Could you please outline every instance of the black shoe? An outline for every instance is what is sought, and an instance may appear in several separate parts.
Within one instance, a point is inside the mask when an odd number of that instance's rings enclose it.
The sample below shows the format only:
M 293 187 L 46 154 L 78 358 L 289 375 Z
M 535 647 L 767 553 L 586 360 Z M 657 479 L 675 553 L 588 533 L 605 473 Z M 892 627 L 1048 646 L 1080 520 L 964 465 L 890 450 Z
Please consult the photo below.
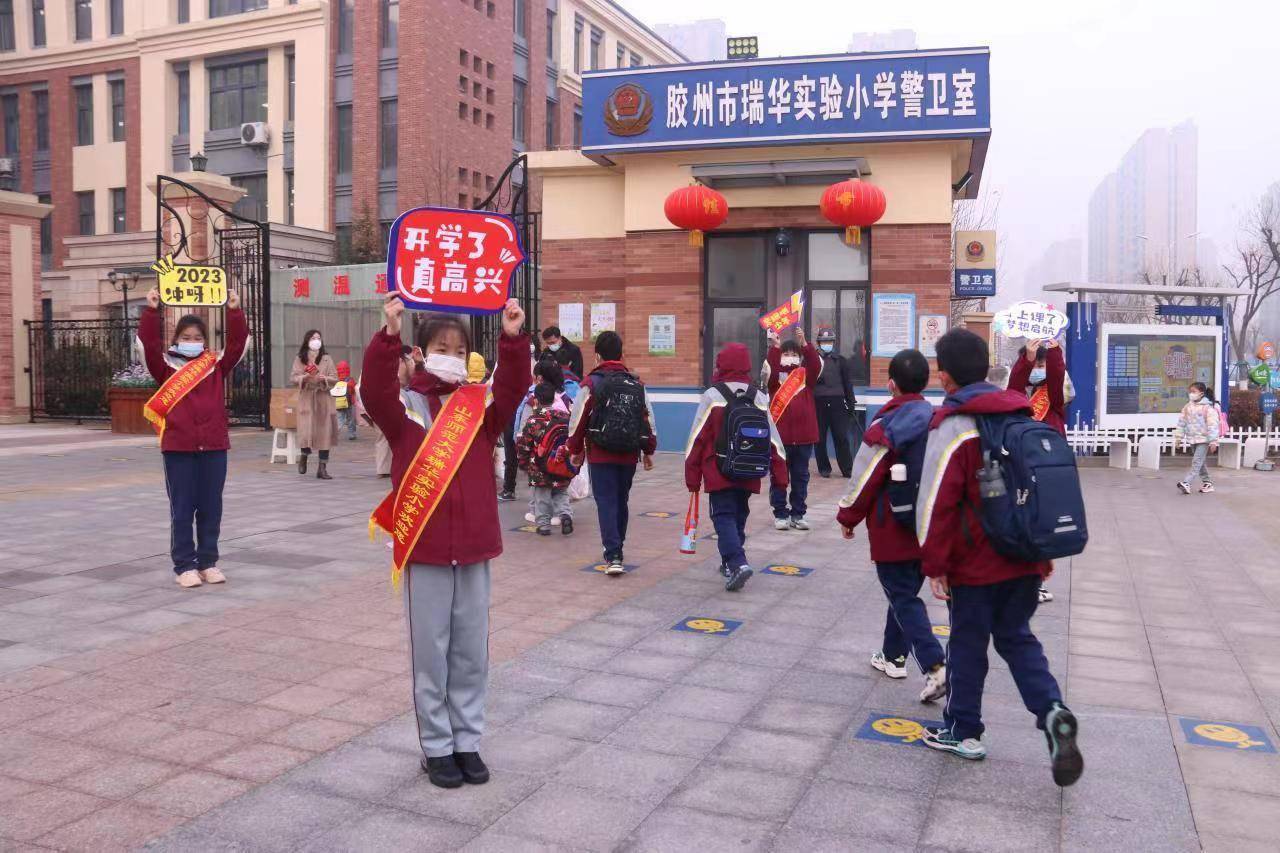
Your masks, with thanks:
M 297 464 L 298 471 L 300 475 L 305 475 L 307 472 L 309 454 L 300 454 Z
M 464 777 L 458 765 L 453 756 L 431 758 L 425 756 L 421 762 L 422 769 L 427 773 L 431 783 L 441 788 L 457 788 L 463 784 Z
M 516 500 L 516 496 L 514 491 L 507 491 L 505 490 L 500 492 L 497 499 L 501 502 L 508 502 Z
M 1045 733 L 1051 758 L 1052 773 L 1054 781 L 1059 787 L 1066 787 L 1075 783 L 1082 775 L 1084 763 L 1076 742 L 1078 731 L 1078 722 L 1073 713 L 1060 703 L 1055 703 L 1045 718 Z
M 819 471 L 819 476 L 822 478 L 827 479 L 831 477 L 831 471 Z
M 726 582 L 725 589 L 732 592 L 740 590 L 753 574 L 753 570 L 747 565 L 742 565 L 733 571 Z
M 483 784 L 490 780 L 490 772 L 477 752 L 455 752 L 452 757 L 461 775 L 462 780 L 469 784 Z
M 318 478 L 316 479 L 329 480 L 333 478 L 327 473 L 327 462 L 321 461 L 318 466 L 316 477 Z
M 561 516 L 561 531 L 562 535 L 570 535 L 573 531 L 573 518 L 567 515 Z
M 731 577 L 732 572 L 726 563 L 722 562 L 719 567 L 719 571 L 722 576 L 727 579 Z
M 537 535 L 544 536 L 551 536 L 551 528 L 549 524 L 546 525 L 539 525 L 536 531 Z

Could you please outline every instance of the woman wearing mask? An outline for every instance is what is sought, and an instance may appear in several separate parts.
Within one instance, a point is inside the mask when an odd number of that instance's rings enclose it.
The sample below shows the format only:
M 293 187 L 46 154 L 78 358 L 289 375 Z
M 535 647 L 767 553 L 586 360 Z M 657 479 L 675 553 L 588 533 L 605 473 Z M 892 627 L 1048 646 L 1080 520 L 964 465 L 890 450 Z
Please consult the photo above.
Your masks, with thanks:
M 314 449 L 319 452 L 319 463 L 316 475 L 318 479 L 332 479 L 327 470 L 328 455 L 338 432 L 335 401 L 329 392 L 338 380 L 336 365 L 324 348 L 319 330 L 309 330 L 304 336 L 291 372 L 291 381 L 299 388 L 298 411 L 298 442 L 302 446 L 297 468 L 300 474 L 306 474 L 310 455 Z
M 163 414 L 152 408 L 151 400 L 144 411 L 160 431 L 166 486 L 171 510 L 171 556 L 178 584 L 186 589 L 227 580 L 218 567 L 218 547 L 229 442 L 224 385 L 244 352 L 248 330 L 238 293 L 229 292 L 225 320 L 226 347 L 220 355 L 207 351 L 209 337 L 204 320 L 194 314 L 179 318 L 169 349 L 165 350 L 159 291 L 153 288 L 147 293 L 147 307 L 140 320 L 138 336 L 143 345 L 146 366 L 154 379 L 164 387 L 185 370 L 195 377 L 194 383 L 183 382 L 183 376 L 172 382 L 179 395 Z

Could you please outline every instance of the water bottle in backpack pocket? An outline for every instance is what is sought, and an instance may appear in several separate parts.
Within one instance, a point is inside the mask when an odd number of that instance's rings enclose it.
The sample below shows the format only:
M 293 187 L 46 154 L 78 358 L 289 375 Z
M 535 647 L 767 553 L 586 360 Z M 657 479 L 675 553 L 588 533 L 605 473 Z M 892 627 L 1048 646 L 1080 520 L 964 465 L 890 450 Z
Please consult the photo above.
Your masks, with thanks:
M 1064 436 L 1054 428 L 1024 415 L 978 416 L 983 466 L 977 474 L 980 498 L 978 512 L 982 528 L 993 548 L 1004 557 L 1038 563 L 1082 553 L 1088 539 L 1083 497 L 1074 455 Z
M 886 491 L 889 508 L 896 522 L 914 533 L 916 529 L 916 505 L 922 475 L 927 436 L 924 436 L 895 450 L 894 462 L 890 470 L 890 478 Z
M 770 472 L 772 454 L 771 431 L 767 413 L 756 405 L 751 389 L 737 395 L 725 383 L 714 386 L 726 400 L 723 425 L 716 443 L 717 464 L 720 471 L 726 478 L 737 480 L 760 479 Z

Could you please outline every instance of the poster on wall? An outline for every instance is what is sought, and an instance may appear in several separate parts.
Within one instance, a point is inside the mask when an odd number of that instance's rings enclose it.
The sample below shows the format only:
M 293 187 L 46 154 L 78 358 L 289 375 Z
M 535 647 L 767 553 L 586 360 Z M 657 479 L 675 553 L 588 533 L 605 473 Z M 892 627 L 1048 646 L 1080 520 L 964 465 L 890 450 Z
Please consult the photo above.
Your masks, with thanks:
M 591 335 L 593 339 L 603 331 L 616 331 L 616 303 L 592 303 L 590 322 Z
M 675 315 L 651 315 L 649 317 L 649 355 L 672 356 L 676 354 L 675 328 L 676 320 Z
M 562 337 L 572 341 L 582 342 L 583 338 L 584 327 L 583 322 L 583 303 L 561 303 L 558 309 L 558 324 Z
M 918 317 L 918 347 L 922 354 L 929 358 L 936 358 L 936 342 L 948 331 L 949 319 L 946 315 L 923 314 Z
M 1100 425 L 1106 427 L 1121 426 L 1173 426 L 1187 400 L 1187 386 L 1194 381 L 1215 387 L 1221 371 L 1221 327 L 1177 327 L 1154 325 L 1107 324 L 1103 328 L 1103 356 Z
M 915 319 L 915 294 L 875 294 L 872 298 L 873 305 L 872 324 L 872 356 L 891 358 L 901 350 L 914 347 Z

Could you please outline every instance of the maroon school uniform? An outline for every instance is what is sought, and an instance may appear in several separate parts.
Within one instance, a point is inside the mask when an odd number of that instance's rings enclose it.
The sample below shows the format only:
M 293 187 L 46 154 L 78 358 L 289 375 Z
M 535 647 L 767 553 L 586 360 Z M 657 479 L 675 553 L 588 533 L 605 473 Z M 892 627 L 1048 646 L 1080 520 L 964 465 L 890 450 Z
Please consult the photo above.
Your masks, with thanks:
M 643 442 L 639 452 L 616 452 L 597 447 L 590 441 L 589 426 L 595 403 L 596 391 L 607 372 L 631 372 L 622 361 L 602 361 L 581 383 L 572 412 L 567 448 L 572 455 L 579 456 L 586 448 L 586 459 L 589 464 L 608 464 L 637 465 L 641 455 L 652 455 L 656 449 L 656 432 L 648 405 L 645 414 L 648 436 Z
M 1043 411 L 1043 415 L 1038 415 L 1033 405 L 1032 416 L 1051 426 L 1064 435 L 1066 434 L 1066 413 L 1065 386 L 1066 370 L 1064 353 L 1061 346 L 1048 348 L 1045 363 L 1046 377 L 1041 386 L 1029 395 L 1033 400 L 1038 390 L 1042 389 L 1047 395 L 1047 407 Z M 1010 368 L 1008 390 L 1023 393 L 1030 385 L 1030 374 L 1035 364 L 1024 357 L 1019 357 Z
M 802 351 L 802 365 L 805 370 L 805 383 L 792 399 L 775 425 L 785 446 L 816 444 L 820 438 L 813 389 L 818 382 L 823 368 L 823 361 L 812 343 L 806 343 Z M 767 355 L 770 371 L 768 389 L 771 401 L 775 397 L 782 384 L 781 350 L 777 347 L 770 347 Z

